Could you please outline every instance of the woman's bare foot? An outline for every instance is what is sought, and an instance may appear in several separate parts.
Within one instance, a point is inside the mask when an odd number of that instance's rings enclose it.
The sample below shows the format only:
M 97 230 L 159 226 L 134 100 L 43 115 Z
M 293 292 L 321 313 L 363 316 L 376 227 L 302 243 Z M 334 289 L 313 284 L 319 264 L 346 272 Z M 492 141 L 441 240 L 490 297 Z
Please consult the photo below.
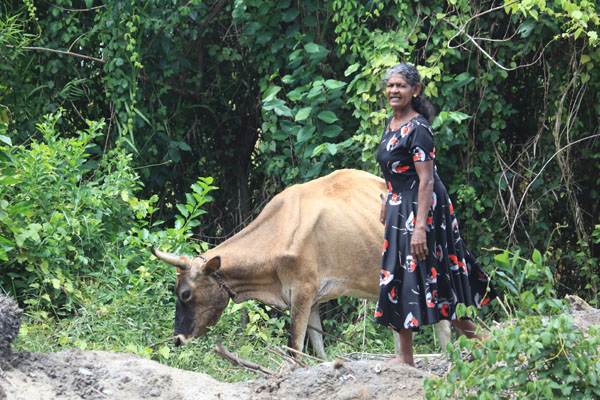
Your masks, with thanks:
M 397 363 L 406 364 L 410 366 L 415 367 L 414 361 L 413 357 L 407 357 L 400 354 L 397 355 L 397 356 L 390 360 L 390 362 Z

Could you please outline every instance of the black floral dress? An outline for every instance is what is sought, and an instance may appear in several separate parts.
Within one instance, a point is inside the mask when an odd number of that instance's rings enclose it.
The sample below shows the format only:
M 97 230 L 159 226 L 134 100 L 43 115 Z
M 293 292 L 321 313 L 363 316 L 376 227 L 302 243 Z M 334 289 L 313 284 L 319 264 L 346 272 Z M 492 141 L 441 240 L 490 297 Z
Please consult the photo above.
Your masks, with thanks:
M 426 260 L 418 261 L 410 254 L 410 243 L 415 224 L 417 213 L 419 179 L 414 163 L 435 160 L 434 135 L 426 119 L 420 114 L 397 130 L 391 130 L 389 121 L 383 134 L 382 141 L 377 153 L 377 160 L 380 164 L 388 187 L 384 239 L 380 280 L 380 293 L 374 317 L 374 321 L 396 330 L 411 328 L 415 330 L 422 326 L 438 322 L 442 319 L 456 319 L 455 310 L 457 304 L 483 306 L 497 295 L 487 275 L 460 237 L 458 223 L 447 191 L 436 172 L 432 200 L 427 219 L 426 230 L 428 253 Z

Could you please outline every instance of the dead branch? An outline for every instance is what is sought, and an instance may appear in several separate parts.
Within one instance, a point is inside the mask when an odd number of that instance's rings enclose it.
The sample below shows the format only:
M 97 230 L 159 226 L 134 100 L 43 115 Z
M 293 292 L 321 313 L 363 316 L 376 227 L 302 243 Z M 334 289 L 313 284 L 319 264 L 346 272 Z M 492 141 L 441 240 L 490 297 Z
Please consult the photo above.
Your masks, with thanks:
M 272 371 L 267 368 L 260 365 L 247 360 L 245 360 L 238 356 L 238 355 L 227 350 L 219 340 L 216 340 L 217 347 L 213 348 L 213 352 L 222 357 L 234 365 L 239 366 L 245 369 L 253 371 L 258 371 L 264 374 L 269 375 L 276 375 L 276 373 Z
M 286 350 L 305 357 L 316 361 L 323 362 L 327 362 L 324 360 L 320 359 L 320 358 L 309 355 L 300 351 L 284 345 L 281 347 L 284 348 Z
M 150 345 L 148 348 L 153 348 L 166 342 L 170 341 L 174 339 L 174 337 L 169 337 L 167 338 L 162 340 L 156 343 Z
M 10 45 L 5 45 L 6 47 L 13 48 L 17 48 L 27 50 L 36 50 L 67 55 L 80 58 L 87 60 L 95 61 L 104 64 L 108 63 L 106 60 L 94 57 L 81 54 L 68 51 L 59 50 L 41 47 L 35 47 L 25 46 L 21 47 Z
M 268 347 L 267 350 L 281 358 L 288 364 L 291 369 L 294 369 L 298 367 L 306 367 L 307 365 L 299 359 L 297 359 L 291 356 L 287 353 L 281 349 L 272 347 Z
M 546 44 L 541 50 L 539 55 L 535 60 L 528 64 L 519 65 L 512 68 L 506 68 L 501 64 L 480 45 L 479 46 L 478 40 L 483 40 L 494 41 L 491 39 L 486 39 L 478 37 L 476 38 L 470 35 L 466 32 L 466 28 L 471 21 L 488 13 L 502 9 L 503 9 L 517 2 L 517 0 L 513 0 L 512 2 L 486 10 L 471 17 L 460 27 L 445 17 L 441 19 L 457 30 L 456 34 L 448 40 L 448 48 L 454 48 L 450 44 L 455 38 L 461 34 L 465 35 L 468 40 L 483 54 L 498 67 L 506 71 L 511 71 L 534 65 L 541 59 L 547 46 L 555 40 L 554 38 Z M 505 39 L 501 40 L 505 42 Z

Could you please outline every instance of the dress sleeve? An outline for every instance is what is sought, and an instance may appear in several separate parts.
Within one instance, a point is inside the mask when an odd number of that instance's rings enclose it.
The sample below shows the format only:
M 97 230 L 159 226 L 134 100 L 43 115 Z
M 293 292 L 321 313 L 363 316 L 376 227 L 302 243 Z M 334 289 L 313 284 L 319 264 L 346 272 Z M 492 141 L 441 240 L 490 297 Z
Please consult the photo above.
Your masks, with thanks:
M 414 162 L 420 162 L 435 160 L 435 150 L 433 133 L 430 126 L 419 123 L 415 128 L 412 137 L 412 141 L 410 147 Z

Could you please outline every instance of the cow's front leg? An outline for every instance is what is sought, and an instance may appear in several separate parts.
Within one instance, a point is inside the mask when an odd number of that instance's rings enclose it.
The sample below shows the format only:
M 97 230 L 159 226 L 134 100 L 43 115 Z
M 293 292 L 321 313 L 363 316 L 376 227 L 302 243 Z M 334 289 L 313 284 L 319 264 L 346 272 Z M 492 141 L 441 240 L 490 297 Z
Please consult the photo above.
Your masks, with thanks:
M 309 286 L 302 286 L 296 287 L 292 290 L 290 313 L 291 317 L 289 346 L 297 350 L 301 351 L 303 347 L 308 322 L 310 315 L 312 303 L 316 290 Z

